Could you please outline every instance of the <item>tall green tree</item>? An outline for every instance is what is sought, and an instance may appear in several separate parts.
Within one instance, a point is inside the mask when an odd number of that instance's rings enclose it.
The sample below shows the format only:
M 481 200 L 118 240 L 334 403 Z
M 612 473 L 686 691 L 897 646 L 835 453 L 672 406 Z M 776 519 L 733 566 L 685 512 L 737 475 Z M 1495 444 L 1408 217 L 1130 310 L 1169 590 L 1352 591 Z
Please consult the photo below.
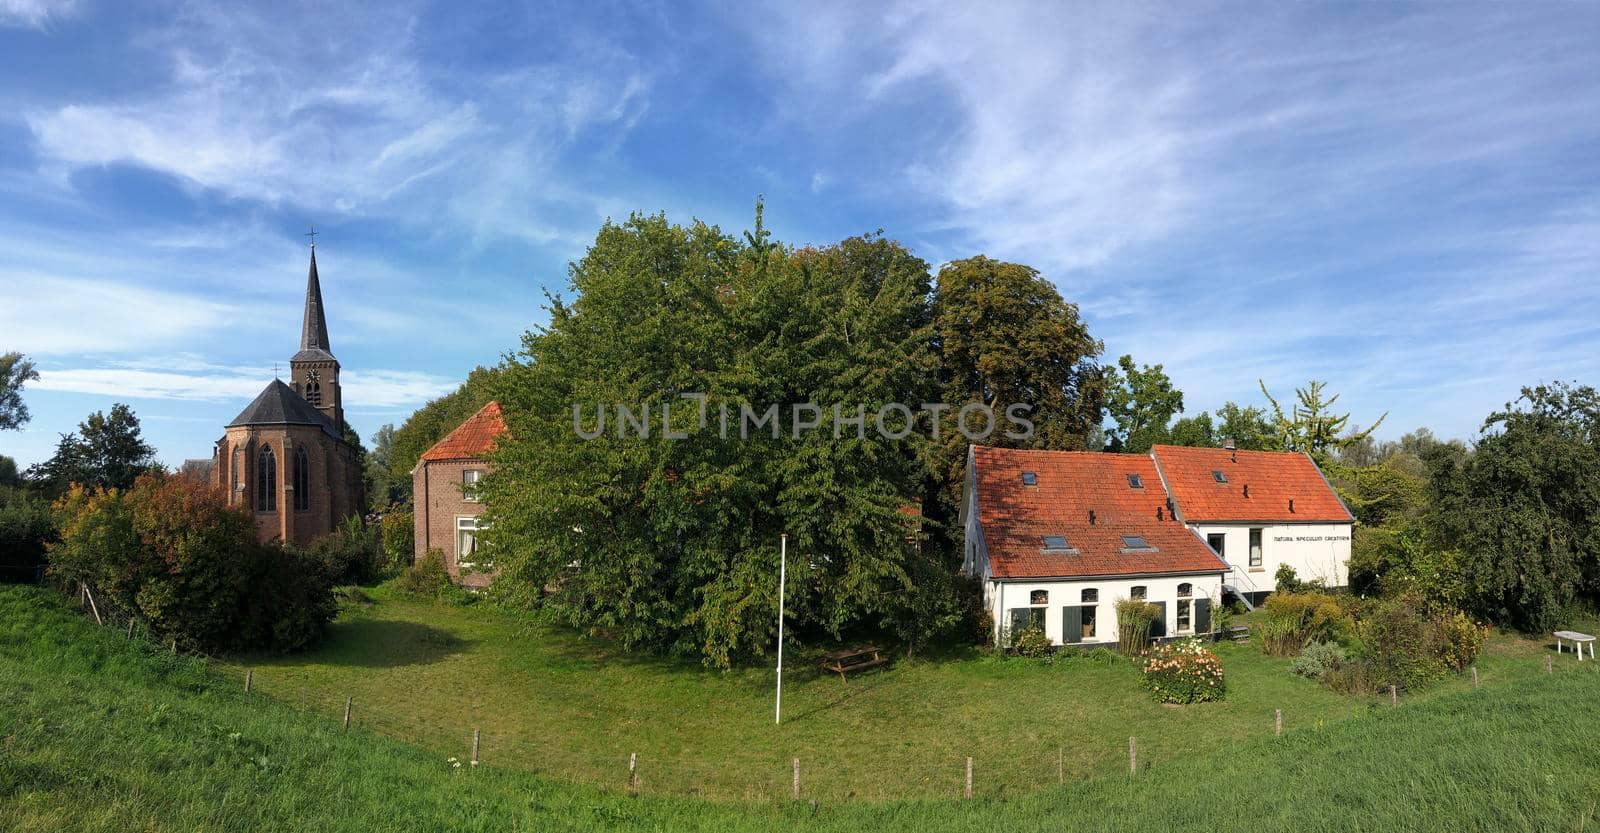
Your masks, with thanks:
M 41 482 L 51 494 L 61 494 L 73 483 L 102 488 L 128 489 L 139 475 L 156 467 L 153 448 L 143 440 L 138 418 L 127 404 L 116 403 L 108 413 L 97 411 L 81 422 L 77 434 L 61 434 L 54 456 L 30 469 L 29 478 Z
M 1138 366 L 1130 355 L 1123 355 L 1116 366 L 1108 366 L 1105 371 L 1107 388 L 1107 412 L 1115 424 L 1108 450 L 1143 454 L 1156 444 L 1168 442 L 1169 426 L 1174 415 L 1183 411 L 1183 393 L 1176 389 L 1160 364 Z
M 1003 447 L 1080 450 L 1102 419 L 1107 384 L 1098 361 L 1104 345 L 1091 336 L 1077 306 L 1064 300 L 1055 286 L 1032 267 L 978 256 L 949 263 L 939 270 L 933 307 L 934 345 L 940 365 L 940 402 L 948 406 L 928 465 L 938 482 L 937 493 L 947 521 L 959 497 L 968 441 L 958 430 L 959 408 L 972 402 L 994 407 L 1000 426 L 982 442 Z M 1031 437 L 1007 437 L 1004 409 L 1011 404 L 1029 405 L 1028 419 L 1034 424 Z
M 1592 605 L 1600 600 L 1600 396 L 1593 387 L 1559 383 L 1524 388 L 1520 399 L 1486 419 L 1483 435 L 1470 455 L 1460 459 L 1444 446 L 1431 450 L 1435 510 L 1431 515 L 1440 539 L 1458 548 L 1470 602 L 1478 613 L 1503 624 L 1537 631 L 1568 624 L 1569 606 L 1576 600 Z
M 39 379 L 33 363 L 17 352 L 0 354 L 0 430 L 16 430 L 29 421 L 31 415 L 21 398 L 21 391 L 26 382 Z
M 903 508 L 916 502 L 925 482 L 915 434 L 896 441 L 879 435 L 871 420 L 886 403 L 924 401 L 936 364 L 930 345 L 928 267 L 895 243 L 874 234 L 824 248 L 793 250 L 770 239 L 758 212 L 756 228 L 739 239 L 699 222 L 681 227 L 656 214 L 604 225 L 583 259 L 568 270 L 572 301 L 551 298 L 549 326 L 527 334 L 498 389 L 511 428 L 482 487 L 490 525 L 483 539 L 501 573 L 496 590 L 548 608 L 568 624 L 615 635 L 627 645 L 663 649 L 722 666 L 765 653 L 775 645 L 779 535 L 788 533 L 788 633 L 839 635 L 852 628 L 889 626 L 916 592 L 915 528 Z M 822 409 L 819 430 L 795 432 L 792 405 L 816 402 Z M 775 404 L 777 424 L 741 432 L 743 407 L 760 416 Z M 648 412 L 649 438 L 619 416 L 618 402 L 633 415 Z M 860 403 L 866 429 L 833 420 L 832 404 L 849 420 Z M 910 642 L 926 634 L 901 633 Z
M 1168 442 L 1174 445 L 1197 447 L 1215 447 L 1219 444 L 1212 418 L 1208 412 L 1203 411 L 1196 416 L 1181 418 L 1173 423 L 1168 434 Z
M 393 424 L 384 424 L 372 436 L 373 447 L 366 455 L 364 475 L 366 482 L 366 494 L 373 507 L 380 508 L 404 501 L 409 491 L 394 480 L 391 466 L 395 429 Z M 405 478 L 407 486 L 410 478 Z
M 411 473 L 423 453 L 496 396 L 496 385 L 501 371 L 497 368 L 478 367 L 471 371 L 465 381 L 454 392 L 430 401 L 411 415 L 402 425 L 395 429 L 389 439 L 386 485 L 394 493 L 396 502 L 410 501 L 412 485 Z
M 1363 444 L 1387 418 L 1387 412 L 1366 428 L 1347 432 L 1351 414 L 1336 414 L 1331 410 L 1339 398 L 1339 393 L 1329 397 L 1325 394 L 1326 382 L 1312 380 L 1304 388 L 1295 388 L 1296 400 L 1287 412 L 1264 385 L 1264 380 L 1258 383 L 1271 408 L 1273 428 L 1281 449 L 1307 452 L 1319 465 L 1326 466 L 1335 460 L 1334 455 L 1341 450 Z

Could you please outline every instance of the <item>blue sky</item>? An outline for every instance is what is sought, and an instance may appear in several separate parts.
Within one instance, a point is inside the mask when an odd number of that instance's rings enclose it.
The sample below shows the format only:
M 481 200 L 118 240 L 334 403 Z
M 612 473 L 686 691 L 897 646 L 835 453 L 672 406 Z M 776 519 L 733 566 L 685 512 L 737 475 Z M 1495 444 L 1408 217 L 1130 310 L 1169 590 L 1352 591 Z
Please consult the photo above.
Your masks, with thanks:
M 824 243 L 880 227 L 934 263 L 979 253 L 1035 265 L 1080 306 L 1108 353 L 1165 364 L 1193 413 L 1231 400 L 1258 403 L 1257 378 L 1282 393 L 1312 377 L 1327 379 L 1360 423 L 1389 410 L 1385 437 L 1422 425 L 1463 438 L 1524 383 L 1600 376 L 1600 4 L 814 4 L 284 4 L 0 1 L 0 348 L 31 354 L 43 376 L 25 392 L 35 418 L 25 431 L 0 433 L 0 453 L 36 463 L 90 411 L 129 401 L 166 463 L 209 455 L 212 440 L 297 348 L 309 222 L 314 223 L 333 346 L 345 369 L 347 416 L 366 438 L 515 346 L 603 220 L 639 210 L 745 229 L 762 194 L 769 224 L 784 241 Z

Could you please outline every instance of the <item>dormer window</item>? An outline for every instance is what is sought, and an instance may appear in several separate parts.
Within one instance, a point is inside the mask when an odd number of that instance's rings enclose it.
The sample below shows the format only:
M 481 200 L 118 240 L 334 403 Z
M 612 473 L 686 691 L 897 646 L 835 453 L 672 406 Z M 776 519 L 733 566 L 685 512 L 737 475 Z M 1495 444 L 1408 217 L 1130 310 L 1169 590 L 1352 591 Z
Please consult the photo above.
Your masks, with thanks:
M 1142 479 L 1140 475 L 1135 473 L 1127 474 L 1127 480 L 1130 488 L 1135 489 L 1143 489 Z
M 1067 540 L 1064 536 L 1054 535 L 1042 536 L 1043 549 L 1048 550 L 1067 550 L 1069 547 Z
M 1037 485 L 1037 476 L 1035 472 L 1029 471 L 1024 471 L 1021 475 L 1021 480 L 1023 485 L 1032 487 Z
M 1228 481 L 1224 472 L 1220 470 L 1213 470 L 1212 474 L 1214 481 L 1218 484 L 1226 484 Z

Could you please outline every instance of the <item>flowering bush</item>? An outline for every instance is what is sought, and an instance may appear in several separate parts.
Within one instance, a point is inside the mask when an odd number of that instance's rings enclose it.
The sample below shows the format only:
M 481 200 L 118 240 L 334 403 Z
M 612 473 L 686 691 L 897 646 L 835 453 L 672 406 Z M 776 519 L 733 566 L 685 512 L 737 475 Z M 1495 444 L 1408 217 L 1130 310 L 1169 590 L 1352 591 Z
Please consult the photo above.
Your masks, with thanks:
M 1216 654 L 1194 639 L 1160 645 L 1144 658 L 1143 681 L 1158 702 L 1173 703 L 1190 703 L 1223 700 L 1225 686 L 1221 664 Z

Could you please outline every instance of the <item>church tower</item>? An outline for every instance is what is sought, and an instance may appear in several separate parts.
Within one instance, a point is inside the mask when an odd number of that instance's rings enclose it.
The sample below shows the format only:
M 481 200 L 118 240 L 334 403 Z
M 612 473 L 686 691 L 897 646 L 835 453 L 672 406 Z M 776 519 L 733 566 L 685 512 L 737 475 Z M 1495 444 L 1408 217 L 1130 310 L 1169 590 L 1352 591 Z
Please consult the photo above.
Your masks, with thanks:
M 313 242 L 311 246 L 311 253 L 300 348 L 290 361 L 291 387 L 309 403 L 328 418 L 338 432 L 343 430 L 344 424 L 338 360 L 331 354 L 327 326 L 324 312 Z

